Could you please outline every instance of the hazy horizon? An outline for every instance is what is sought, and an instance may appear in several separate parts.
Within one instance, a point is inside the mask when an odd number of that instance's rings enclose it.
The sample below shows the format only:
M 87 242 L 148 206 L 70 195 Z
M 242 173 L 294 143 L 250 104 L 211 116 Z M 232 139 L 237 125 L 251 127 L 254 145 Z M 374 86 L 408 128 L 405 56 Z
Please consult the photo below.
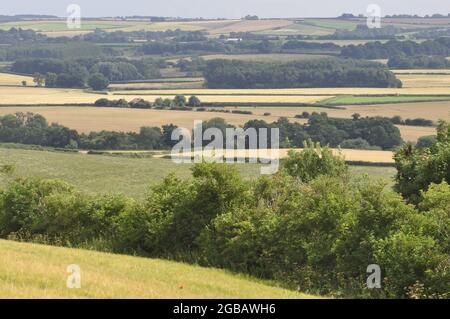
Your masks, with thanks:
M 96 1 L 86 0 L 45 0 L 41 1 L 29 0 L 17 0 L 0 8 L 0 15 L 35 14 L 47 15 L 66 16 L 66 9 L 69 4 L 76 4 L 80 5 L 83 17 L 146 16 L 156 16 L 212 19 L 217 18 L 240 18 L 248 14 L 257 15 L 264 18 L 315 17 L 335 17 L 343 13 L 366 14 L 366 7 L 372 3 L 380 5 L 383 15 L 402 14 L 409 14 L 428 15 L 438 13 L 446 15 L 450 13 L 450 1 L 434 0 L 398 0 L 394 2 L 389 0 L 342 0 L 338 2 L 333 0 L 317 0 L 313 2 L 304 0 L 248 0 L 244 2 L 236 0 L 193 0 L 189 1 L 181 0 L 152 1 L 140 0 L 129 0 L 122 2 L 113 2 L 100 0 Z

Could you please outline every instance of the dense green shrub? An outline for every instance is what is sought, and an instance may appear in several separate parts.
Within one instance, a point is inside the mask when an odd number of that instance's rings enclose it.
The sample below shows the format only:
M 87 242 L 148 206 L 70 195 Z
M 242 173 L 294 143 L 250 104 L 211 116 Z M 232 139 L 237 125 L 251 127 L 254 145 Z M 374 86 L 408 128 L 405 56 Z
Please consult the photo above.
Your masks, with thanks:
M 450 182 L 450 124 L 442 121 L 438 125 L 436 143 L 431 144 L 430 148 L 418 148 L 412 145 L 406 145 L 397 151 L 394 157 L 396 162 L 397 171 L 395 188 L 399 192 L 406 198 L 414 203 L 420 202 L 420 192 L 427 189 L 432 182 L 438 184 L 443 181 Z

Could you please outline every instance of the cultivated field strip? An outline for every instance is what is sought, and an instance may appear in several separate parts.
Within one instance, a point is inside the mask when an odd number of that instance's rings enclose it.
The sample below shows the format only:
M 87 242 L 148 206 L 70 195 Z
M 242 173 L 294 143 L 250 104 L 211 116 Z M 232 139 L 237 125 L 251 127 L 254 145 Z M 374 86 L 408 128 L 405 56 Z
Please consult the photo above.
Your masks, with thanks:
M 286 158 L 290 149 L 268 150 L 270 149 L 260 149 L 258 150 L 214 150 L 214 152 L 203 152 L 199 151 L 189 152 L 183 152 L 175 155 L 180 158 L 189 158 L 197 156 L 207 158 L 221 157 L 230 158 L 242 158 L 279 159 Z M 389 151 L 361 150 L 337 149 L 333 149 L 333 154 L 342 156 L 346 161 L 389 164 L 394 163 L 393 152 Z M 296 151 L 300 152 L 304 149 L 293 149 Z

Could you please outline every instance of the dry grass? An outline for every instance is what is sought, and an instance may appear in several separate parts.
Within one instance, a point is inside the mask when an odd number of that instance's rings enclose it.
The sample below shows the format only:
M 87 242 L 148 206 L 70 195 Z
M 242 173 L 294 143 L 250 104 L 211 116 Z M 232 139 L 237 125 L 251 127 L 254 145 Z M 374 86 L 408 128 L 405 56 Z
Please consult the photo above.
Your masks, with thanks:
M 22 81 L 26 81 L 28 86 L 29 85 L 31 86 L 34 85 L 32 76 L 25 76 L 12 74 L 4 73 L 0 73 L 0 86 L 22 86 Z
M 56 247 L 0 240 L 0 248 L 2 255 L 2 261 L 0 265 L 0 298 L 137 298 L 141 299 L 150 298 L 173 298 L 180 299 L 203 298 L 313 298 L 312 296 L 271 286 L 242 275 L 233 275 L 225 271 L 160 260 L 102 253 L 91 251 Z M 68 274 L 67 267 L 72 264 L 78 264 L 81 269 L 81 289 L 69 289 L 66 285 Z

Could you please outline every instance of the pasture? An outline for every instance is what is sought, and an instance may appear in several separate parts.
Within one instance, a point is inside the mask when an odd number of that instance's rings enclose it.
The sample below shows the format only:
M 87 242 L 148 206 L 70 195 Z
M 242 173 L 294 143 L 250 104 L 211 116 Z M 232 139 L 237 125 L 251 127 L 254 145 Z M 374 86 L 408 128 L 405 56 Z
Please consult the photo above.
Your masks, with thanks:
M 172 171 L 177 177 L 184 179 L 190 178 L 192 164 L 176 164 L 169 159 L 156 157 L 150 158 L 136 158 L 102 155 L 90 155 L 79 153 L 68 153 L 5 148 L 0 145 L 0 165 L 11 164 L 15 166 L 16 170 L 10 178 L 19 177 L 35 177 L 64 180 L 88 193 L 122 193 L 138 199 L 144 198 L 149 186 L 158 183 Z M 391 167 L 363 166 L 350 166 L 350 172 L 355 178 L 367 174 L 375 178 L 380 178 L 388 184 L 392 186 L 395 168 Z M 356 160 L 390 162 L 393 155 L 389 152 L 346 150 L 345 155 L 347 160 Z M 242 176 L 247 179 L 259 176 L 260 172 L 260 165 L 254 164 L 232 164 L 237 166 Z M 1 178 L 0 186 L 7 182 L 9 178 Z M 286 156 L 288 150 L 281 150 L 280 155 Z
M 281 299 L 286 298 L 318 298 L 273 286 L 268 283 L 247 276 L 232 274 L 226 271 L 161 260 L 103 253 L 86 250 L 66 248 L 0 240 L 0 249 L 2 253 L 2 261 L 0 265 L 0 298 L 137 298 L 178 298 L 182 299 L 199 298 L 267 298 Z M 78 264 L 81 269 L 81 289 L 67 289 L 66 282 L 68 277 L 67 268 L 70 264 Z

